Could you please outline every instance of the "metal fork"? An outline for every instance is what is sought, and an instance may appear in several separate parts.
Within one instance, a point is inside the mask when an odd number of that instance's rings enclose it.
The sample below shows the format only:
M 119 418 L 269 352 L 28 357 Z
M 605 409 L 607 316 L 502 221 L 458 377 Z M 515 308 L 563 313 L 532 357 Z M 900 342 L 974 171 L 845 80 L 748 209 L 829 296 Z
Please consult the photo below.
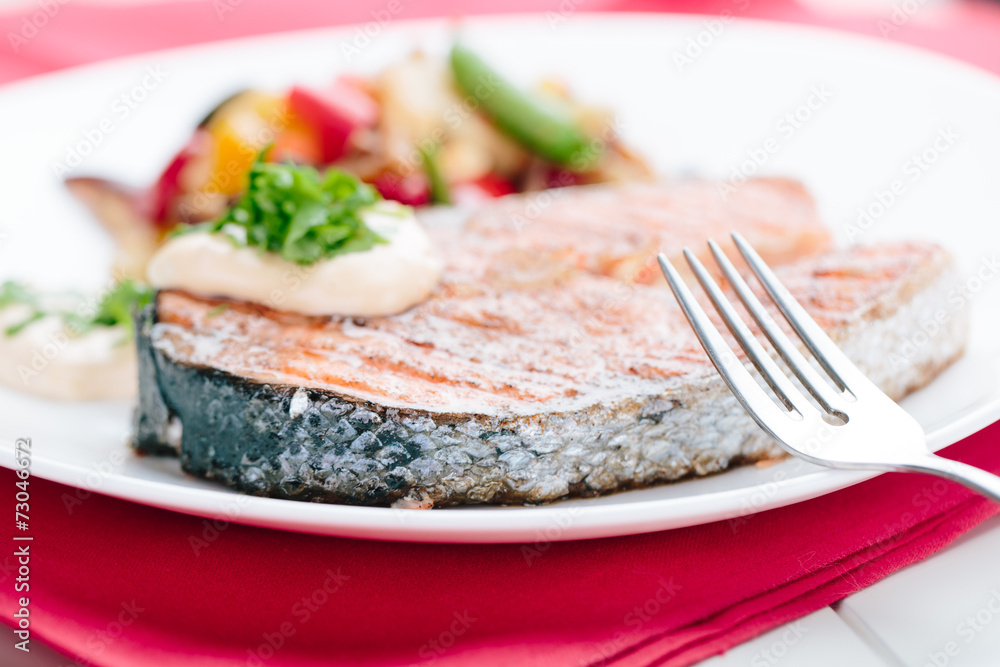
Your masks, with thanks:
M 1000 503 L 1000 477 L 972 466 L 937 456 L 928 450 L 924 433 L 918 422 L 887 396 L 856 367 L 799 304 L 742 236 L 733 232 L 732 237 L 738 249 L 785 319 L 837 388 L 827 382 L 783 332 L 717 244 L 709 240 L 709 246 L 717 264 L 769 342 L 820 407 L 810 402 L 765 350 L 704 266 L 690 250 L 684 249 L 685 258 L 733 336 L 779 400 L 775 402 L 757 382 L 717 330 L 669 260 L 659 253 L 658 261 L 677 300 L 709 357 L 736 398 L 760 427 L 778 441 L 785 450 L 808 461 L 833 468 L 920 472 L 937 475 L 960 483 Z

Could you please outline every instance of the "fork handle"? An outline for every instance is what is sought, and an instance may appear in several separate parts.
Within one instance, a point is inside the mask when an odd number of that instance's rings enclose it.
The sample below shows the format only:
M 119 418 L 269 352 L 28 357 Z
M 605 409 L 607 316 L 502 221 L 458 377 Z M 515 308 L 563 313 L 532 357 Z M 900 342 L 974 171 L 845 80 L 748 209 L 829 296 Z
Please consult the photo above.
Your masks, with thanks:
M 962 484 L 996 502 L 1000 503 L 1000 476 L 988 472 L 976 467 L 932 454 L 928 454 L 915 463 L 905 466 L 906 469 L 936 475 Z

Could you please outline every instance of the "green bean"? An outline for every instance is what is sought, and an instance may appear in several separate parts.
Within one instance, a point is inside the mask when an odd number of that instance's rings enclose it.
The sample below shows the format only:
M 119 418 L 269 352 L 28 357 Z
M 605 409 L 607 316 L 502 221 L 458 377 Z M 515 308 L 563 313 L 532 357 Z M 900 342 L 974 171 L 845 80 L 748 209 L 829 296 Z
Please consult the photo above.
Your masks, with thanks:
M 450 189 L 437 161 L 437 147 L 429 148 L 420 147 L 419 150 L 421 154 L 424 168 L 429 184 L 432 203 L 439 204 L 452 204 Z
M 494 121 L 498 128 L 530 151 L 550 161 L 582 171 L 593 165 L 600 156 L 601 151 L 591 148 L 589 139 L 567 114 L 561 113 L 559 109 L 543 100 L 519 90 L 503 78 L 479 56 L 461 44 L 456 42 L 451 51 L 451 67 L 457 84 L 462 93 L 475 99 L 483 113 Z

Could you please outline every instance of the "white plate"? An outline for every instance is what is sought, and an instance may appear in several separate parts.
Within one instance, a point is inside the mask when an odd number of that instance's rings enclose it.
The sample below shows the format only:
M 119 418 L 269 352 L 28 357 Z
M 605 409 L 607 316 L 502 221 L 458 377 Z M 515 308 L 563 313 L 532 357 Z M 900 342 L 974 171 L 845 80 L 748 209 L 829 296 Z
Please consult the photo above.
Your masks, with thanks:
M 1000 417 L 1000 389 L 997 382 L 1000 299 L 992 273 L 977 285 L 975 276 L 1000 248 L 1000 81 L 986 73 L 933 54 L 833 32 L 749 21 L 721 25 L 699 17 L 574 14 L 559 22 L 543 15 L 472 19 L 463 24 L 467 41 L 513 77 L 526 83 L 545 73 L 559 74 L 580 96 L 614 105 L 625 138 L 642 149 L 664 174 L 690 172 L 730 179 L 734 169 L 798 176 L 815 192 L 825 218 L 847 242 L 845 227 L 898 178 L 904 188 L 862 238 L 925 237 L 951 247 L 977 294 L 971 304 L 974 334 L 967 356 L 904 406 L 926 426 L 934 449 L 950 444 Z M 54 287 L 98 288 L 106 281 L 112 246 L 61 188 L 54 164 L 66 161 L 70 147 L 88 141 L 97 144 L 82 160 L 81 172 L 104 173 L 141 184 L 152 180 L 209 106 L 243 85 L 280 89 L 293 82 L 323 83 L 340 71 L 372 72 L 418 45 L 437 53 L 449 45 L 454 25 L 443 21 L 397 22 L 383 29 L 347 63 L 344 47 L 358 34 L 350 28 L 283 34 L 156 53 L 84 67 L 15 84 L 0 91 L 3 201 L 0 213 L 0 266 L 5 277 L 16 276 Z M 123 403 L 66 404 L 43 401 L 5 390 L 0 393 L 0 431 L 7 466 L 14 437 L 33 438 L 33 474 L 96 492 L 196 515 L 288 530 L 378 539 L 453 542 L 540 542 L 638 533 L 729 519 L 735 531 L 749 513 L 811 498 L 858 482 L 872 475 L 831 471 L 790 460 L 765 469 L 744 467 L 717 476 L 594 499 L 568 501 L 544 507 L 466 508 L 425 512 L 312 504 L 244 496 L 182 474 L 175 459 L 135 458 L 125 446 L 132 407 Z M 936 160 L 923 171 L 911 160 L 924 152 Z

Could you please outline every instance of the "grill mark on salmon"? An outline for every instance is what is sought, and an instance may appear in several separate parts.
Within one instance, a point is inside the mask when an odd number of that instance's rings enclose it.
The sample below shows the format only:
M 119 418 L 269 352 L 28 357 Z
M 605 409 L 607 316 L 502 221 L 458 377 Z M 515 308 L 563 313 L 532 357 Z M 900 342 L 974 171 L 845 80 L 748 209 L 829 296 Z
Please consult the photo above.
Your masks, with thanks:
M 690 245 L 704 261 L 711 256 L 703 249 L 705 239 L 717 238 L 727 252 L 735 249 L 728 237 L 731 230 L 744 230 L 747 238 L 770 263 L 781 264 L 830 248 L 831 236 L 818 217 L 813 199 L 799 182 L 783 179 L 756 179 L 731 192 L 724 192 L 718 183 L 694 180 L 669 186 L 642 183 L 548 191 L 531 196 L 505 198 L 472 219 L 466 229 L 505 250 L 518 249 L 548 267 L 572 265 L 581 270 L 645 284 L 662 284 L 662 277 L 650 258 L 663 251 L 671 260 L 679 258 L 684 245 Z

